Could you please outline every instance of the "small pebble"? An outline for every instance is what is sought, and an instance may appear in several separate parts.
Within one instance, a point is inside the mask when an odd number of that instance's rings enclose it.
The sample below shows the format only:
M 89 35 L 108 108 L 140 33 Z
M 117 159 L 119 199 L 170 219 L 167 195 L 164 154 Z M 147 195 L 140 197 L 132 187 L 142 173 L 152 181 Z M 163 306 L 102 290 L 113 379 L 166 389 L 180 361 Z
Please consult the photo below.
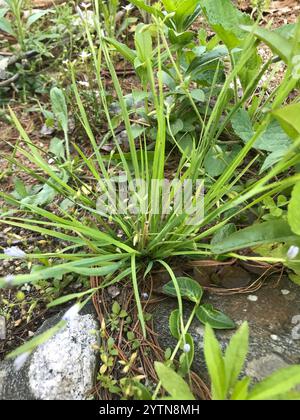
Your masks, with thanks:
M 271 335 L 271 339 L 275 341 L 278 341 L 279 337 L 276 335 Z
M 258 301 L 258 297 L 254 295 L 249 295 L 247 299 L 252 302 L 257 302 Z
M 289 292 L 291 291 L 285 289 L 281 290 L 282 295 L 286 296 L 287 295 L 291 293 Z

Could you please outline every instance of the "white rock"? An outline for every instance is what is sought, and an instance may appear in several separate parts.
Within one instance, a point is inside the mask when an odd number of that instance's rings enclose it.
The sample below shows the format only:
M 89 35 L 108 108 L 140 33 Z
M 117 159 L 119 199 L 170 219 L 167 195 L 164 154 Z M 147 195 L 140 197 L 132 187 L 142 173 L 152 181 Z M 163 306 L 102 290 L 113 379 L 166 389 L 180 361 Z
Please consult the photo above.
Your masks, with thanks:
M 30 362 L 29 375 L 29 382 L 32 394 L 39 400 L 79 400 L 86 399 L 90 390 L 93 389 L 97 363 L 97 354 L 93 346 L 97 341 L 97 337 L 91 332 L 97 329 L 97 323 L 91 315 L 79 315 L 70 321 L 67 326 L 47 342 L 40 346 L 34 353 Z
M 282 295 L 286 296 L 286 295 L 290 294 L 290 291 L 286 289 L 282 289 L 284 290 L 281 290 Z
M 246 298 L 250 301 L 253 302 L 257 302 L 258 301 L 258 297 L 254 295 L 250 295 Z

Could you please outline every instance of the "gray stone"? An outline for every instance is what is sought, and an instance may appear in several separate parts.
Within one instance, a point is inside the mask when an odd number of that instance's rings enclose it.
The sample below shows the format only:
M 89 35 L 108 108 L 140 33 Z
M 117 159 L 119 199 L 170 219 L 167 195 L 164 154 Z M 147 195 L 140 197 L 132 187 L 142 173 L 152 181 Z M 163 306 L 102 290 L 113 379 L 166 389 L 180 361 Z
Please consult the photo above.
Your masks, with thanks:
M 67 326 L 46 342 L 37 348 L 28 359 L 23 367 L 18 372 L 12 360 L 0 363 L 0 400 L 80 400 L 89 398 L 89 393 L 94 386 L 98 365 L 97 349 L 98 339 L 97 331 L 99 326 L 93 313 L 83 313 L 68 322 Z M 45 322 L 36 334 L 40 334 L 57 323 L 60 319 L 62 314 L 58 314 Z
M 256 301 L 248 300 L 248 294 L 239 294 L 228 296 L 213 294 L 207 294 L 202 301 L 209 303 L 229 316 L 239 325 L 244 321 L 248 321 L 250 328 L 250 349 L 244 372 L 255 381 L 259 381 L 282 367 L 294 364 L 300 364 L 300 288 L 285 278 L 274 288 L 274 282 L 270 282 L 264 287 L 252 294 L 258 297 Z M 177 308 L 176 300 L 168 299 L 155 309 L 154 316 L 155 330 L 160 332 L 158 338 L 163 348 L 172 347 L 177 343 L 169 334 L 168 321 L 171 311 Z M 204 327 L 196 319 L 192 325 L 190 331 L 195 341 L 195 360 L 193 368 L 204 380 L 208 379 L 204 361 L 203 348 Z M 215 331 L 224 350 L 235 331 Z M 184 303 L 186 319 L 190 313 L 192 306 L 188 303 Z
M 28 382 L 28 378 L 29 360 L 18 372 L 16 369 L 13 361 L 8 360 L 1 363 L 0 366 L 0 400 L 34 400 L 35 398 L 30 389 Z

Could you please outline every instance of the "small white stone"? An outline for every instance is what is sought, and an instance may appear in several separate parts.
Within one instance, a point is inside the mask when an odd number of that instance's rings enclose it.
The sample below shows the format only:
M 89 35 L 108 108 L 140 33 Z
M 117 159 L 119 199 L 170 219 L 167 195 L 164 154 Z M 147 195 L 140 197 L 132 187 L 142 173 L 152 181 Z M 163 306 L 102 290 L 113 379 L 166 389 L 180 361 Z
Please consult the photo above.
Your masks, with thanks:
M 281 290 L 282 295 L 286 296 L 286 295 L 290 294 L 290 291 L 286 289 L 282 289 L 284 290 Z
M 273 334 L 272 336 L 271 334 L 271 339 L 275 341 L 278 341 L 279 339 L 279 337 L 278 336 Z
M 250 301 L 253 302 L 257 302 L 258 301 L 258 297 L 254 295 L 250 295 L 246 298 Z

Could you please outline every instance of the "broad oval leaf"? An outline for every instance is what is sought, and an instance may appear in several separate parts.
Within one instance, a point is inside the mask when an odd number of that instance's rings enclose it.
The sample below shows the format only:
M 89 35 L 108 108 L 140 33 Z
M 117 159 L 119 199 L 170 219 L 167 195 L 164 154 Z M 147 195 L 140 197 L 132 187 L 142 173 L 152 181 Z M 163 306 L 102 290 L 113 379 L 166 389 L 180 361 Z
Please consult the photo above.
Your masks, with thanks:
M 200 322 L 204 324 L 208 324 L 214 329 L 219 329 L 223 330 L 228 329 L 234 329 L 236 326 L 234 322 L 226 315 L 219 311 L 214 309 L 212 305 L 208 304 L 204 304 L 206 305 L 201 305 L 196 311 L 196 315 Z
M 174 400 L 195 400 L 195 399 L 186 382 L 172 369 L 159 362 L 155 362 L 155 369 L 163 387 L 170 395 Z
M 194 280 L 190 278 L 186 277 L 178 277 L 177 280 L 180 291 L 182 297 L 187 299 L 193 302 L 198 304 L 201 300 L 203 294 L 203 290 L 201 286 Z M 171 296 L 177 296 L 175 287 L 173 281 L 168 282 L 163 288 L 163 292 Z
M 201 0 L 200 4 L 209 23 L 212 28 L 223 42 L 231 49 L 237 47 L 246 36 L 241 26 L 242 24 L 251 25 L 253 22 L 249 15 L 241 12 L 236 8 L 230 0 Z
M 180 313 L 179 309 L 173 310 L 169 318 L 169 328 L 171 333 L 174 338 L 179 339 L 180 337 Z
M 64 132 L 67 133 L 68 131 L 68 111 L 66 101 L 64 94 L 62 90 L 56 87 L 55 87 L 51 89 L 50 94 L 51 101 L 53 112 L 55 115 Z

